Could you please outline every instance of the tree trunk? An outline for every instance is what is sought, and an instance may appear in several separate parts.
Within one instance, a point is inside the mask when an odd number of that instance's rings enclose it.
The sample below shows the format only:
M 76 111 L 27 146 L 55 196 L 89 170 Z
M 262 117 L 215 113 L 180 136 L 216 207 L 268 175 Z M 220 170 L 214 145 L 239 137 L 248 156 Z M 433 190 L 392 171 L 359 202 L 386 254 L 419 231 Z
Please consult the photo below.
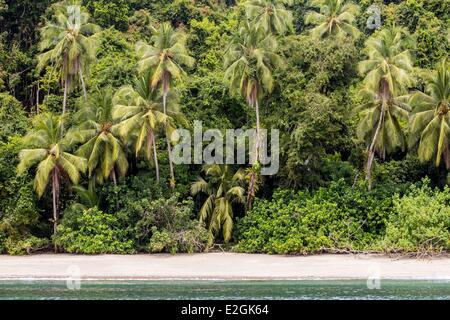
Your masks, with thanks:
M 255 147 L 256 163 L 259 163 L 260 157 L 260 143 L 261 139 L 260 134 L 260 123 L 259 108 L 259 104 L 256 87 L 252 92 L 253 100 L 255 104 L 256 122 L 256 140 Z M 252 169 L 250 176 L 248 189 L 247 196 L 247 203 L 246 207 L 247 211 L 251 209 L 252 202 L 255 195 L 255 188 L 256 180 L 258 172 L 256 172 L 255 168 Z
M 173 164 L 172 159 L 172 154 L 170 138 L 169 138 L 166 133 L 166 138 L 168 154 L 169 165 L 170 173 L 170 188 L 173 189 L 175 188 L 175 181 Z M 168 91 L 166 90 L 164 90 L 163 99 L 163 108 L 164 114 L 167 114 L 166 110 L 167 96 Z
M 68 81 L 67 76 L 64 81 L 64 89 L 63 106 L 63 107 L 62 113 L 63 117 L 66 111 L 67 102 L 68 88 Z
M 446 143 L 443 154 L 444 156 L 445 165 L 447 170 L 450 168 L 450 151 L 448 143 L 447 145 Z
M 84 98 L 85 101 L 87 101 L 87 93 L 85 84 L 83 74 L 81 67 L 80 65 L 79 67 L 79 73 L 80 79 L 82 86 Z
M 256 161 L 259 162 L 260 158 L 260 154 L 259 156 L 260 150 L 260 143 L 261 139 L 260 132 L 260 124 L 259 107 L 259 103 L 256 95 L 255 99 L 255 103 L 256 121 L 256 136 L 257 134 L 256 141 L 256 147 L 255 145 L 256 153 Z
M 64 116 L 66 112 L 67 101 L 68 89 L 68 80 L 66 76 L 64 83 L 64 89 L 63 106 L 61 122 L 61 137 L 63 137 L 64 133 Z
M 52 173 L 52 187 L 53 207 L 53 234 L 56 235 L 57 231 L 57 227 L 59 215 L 58 210 L 59 187 L 58 174 L 57 169 L 55 168 Z M 54 245 L 54 250 L 56 254 L 58 252 L 58 248 L 55 242 Z
M 110 177 L 113 182 L 116 187 L 117 185 L 117 180 L 116 176 L 115 169 L 113 168 L 110 173 Z
M 157 153 L 156 146 L 155 136 L 153 133 L 152 137 L 152 141 L 153 147 L 154 158 L 156 174 L 157 183 L 159 184 L 160 180 L 159 166 Z
M 39 103 L 40 89 L 40 85 L 38 81 L 37 85 L 36 100 L 36 112 L 38 115 L 40 111 L 39 107 Z
M 256 173 L 252 168 L 252 170 L 249 181 L 249 187 L 247 196 L 246 211 L 250 211 L 252 206 L 252 202 L 254 198 L 255 188 Z
M 369 147 L 368 152 L 368 156 L 366 170 L 366 180 L 368 183 L 368 190 L 370 191 L 372 188 L 372 168 L 373 162 L 375 155 L 375 148 L 378 137 L 384 120 L 386 105 L 390 96 L 389 88 L 387 82 L 384 79 L 380 85 L 381 96 L 382 102 L 380 114 L 376 130 L 374 134 L 373 139 Z

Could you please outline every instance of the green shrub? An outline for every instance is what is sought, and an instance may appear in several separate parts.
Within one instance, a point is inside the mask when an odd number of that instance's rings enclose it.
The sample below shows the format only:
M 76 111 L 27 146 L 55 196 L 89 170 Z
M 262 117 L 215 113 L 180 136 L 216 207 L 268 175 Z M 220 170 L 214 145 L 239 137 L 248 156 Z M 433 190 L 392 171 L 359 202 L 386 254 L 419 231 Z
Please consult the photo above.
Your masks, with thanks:
M 168 252 L 173 254 L 183 252 L 188 253 L 201 252 L 205 251 L 209 236 L 207 232 L 202 226 L 197 223 L 189 229 L 176 231 L 169 231 L 165 229 L 158 231 L 157 227 L 152 227 L 152 236 L 148 245 L 149 251 L 155 253 L 164 252 Z
M 102 212 L 95 207 L 84 211 L 79 215 L 73 216 L 70 221 L 63 219 L 58 228 L 57 234 L 54 238 L 54 242 L 65 251 L 71 253 L 95 254 L 112 253 L 122 254 L 127 253 L 134 253 L 134 242 L 129 237 L 126 231 L 121 229 L 116 216 Z
M 5 93 L 0 93 L 0 124 L 1 122 L 0 131 L 0 141 L 6 142 L 8 138 L 14 135 L 21 135 L 25 133 L 27 126 L 28 122 L 26 114 L 24 109 L 20 102 L 12 96 Z
M 19 255 L 30 254 L 33 252 L 48 248 L 50 244 L 49 240 L 44 238 L 40 238 L 33 236 L 28 236 L 28 237 L 17 239 L 11 237 L 4 239 L 4 249 L 8 254 L 13 255 Z M 0 246 L 1 248 L 1 243 Z
M 179 202 L 177 194 L 168 199 L 161 198 L 148 203 L 144 206 L 140 220 L 136 225 L 136 232 L 138 237 L 142 243 L 147 243 L 147 249 L 152 252 L 168 252 L 172 253 L 183 252 L 191 253 L 205 251 L 209 237 L 206 229 L 196 221 L 190 218 L 193 205 L 192 201 L 187 201 Z
M 423 185 L 419 187 L 412 186 L 409 193 L 400 198 L 397 194 L 394 198 L 394 209 L 396 214 L 392 216 L 387 225 L 386 234 L 384 239 L 381 243 L 381 248 L 388 252 L 437 252 L 450 249 L 450 189 L 446 186 L 443 191 L 429 187 L 429 181 L 425 180 Z
M 272 200 L 257 200 L 248 215 L 237 221 L 237 243 L 234 250 L 246 252 L 277 253 L 304 253 L 308 252 L 335 249 L 363 249 L 380 239 L 384 232 L 387 220 L 392 210 L 392 203 L 391 190 L 381 188 L 372 192 L 367 192 L 364 186 L 352 188 L 342 180 L 336 182 L 332 182 L 329 187 L 319 189 L 312 193 L 301 191 L 297 193 L 285 190 L 278 190 L 273 196 Z

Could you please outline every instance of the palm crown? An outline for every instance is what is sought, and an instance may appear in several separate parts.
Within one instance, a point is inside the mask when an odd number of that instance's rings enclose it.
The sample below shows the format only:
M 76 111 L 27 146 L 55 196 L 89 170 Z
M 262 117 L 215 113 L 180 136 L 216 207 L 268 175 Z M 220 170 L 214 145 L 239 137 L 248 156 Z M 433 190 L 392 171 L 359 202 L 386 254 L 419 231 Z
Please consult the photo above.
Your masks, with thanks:
M 120 176 L 124 176 L 128 169 L 128 164 L 122 144 L 118 136 L 117 124 L 115 124 L 112 116 L 113 108 L 113 94 L 111 88 L 106 88 L 102 90 L 96 90 L 89 98 L 89 99 L 75 115 L 76 121 L 81 124 L 69 132 L 68 136 L 75 140 L 74 141 L 83 143 L 76 153 L 78 155 L 88 159 L 89 176 L 95 175 L 97 182 L 101 183 L 110 178 L 116 184 L 116 173 Z
M 313 11 L 308 12 L 305 17 L 305 23 L 316 25 L 311 31 L 311 34 L 319 38 L 332 35 L 341 36 L 350 36 L 354 38 L 359 37 L 360 31 L 353 25 L 357 14 L 359 13 L 359 7 L 351 2 L 346 2 L 343 0 L 311 0 L 309 3 L 311 7 L 319 8 L 319 12 Z
M 233 224 L 233 203 L 245 204 L 245 199 L 244 195 L 245 191 L 241 185 L 245 178 L 245 172 L 241 169 L 235 172 L 227 165 L 206 165 L 204 169 L 206 176 L 209 177 L 209 182 L 200 177 L 191 187 L 191 194 L 196 195 L 200 193 L 204 193 L 208 195 L 207 199 L 204 203 L 200 210 L 200 222 L 206 223 L 211 234 L 216 235 L 222 228 L 223 237 L 226 243 L 231 239 Z
M 114 117 L 121 121 L 118 128 L 121 136 L 126 140 L 133 141 L 136 155 L 144 148 L 148 160 L 153 159 L 156 169 L 157 179 L 159 182 L 159 170 L 155 136 L 161 129 L 165 129 L 165 134 L 169 137 L 175 129 L 175 125 L 174 121 L 180 117 L 177 104 L 172 101 L 172 97 L 169 95 L 169 103 L 165 114 L 163 111 L 161 93 L 151 88 L 148 84 L 151 75 L 147 73 L 135 82 L 134 87 L 130 86 L 122 87 L 116 94 L 116 106 L 114 112 Z
M 450 142 L 450 116 L 449 111 L 450 105 L 450 67 L 448 61 L 445 59 L 438 64 L 437 70 L 424 72 L 423 74 L 426 84 L 425 93 L 419 92 L 413 93 L 408 103 L 412 106 L 412 115 L 410 119 L 411 133 L 411 144 L 415 145 L 419 143 L 418 153 L 420 161 L 428 161 L 435 156 L 435 165 L 439 167 L 442 156 L 444 156 L 446 167 L 450 168 L 450 151 L 448 146 Z
M 137 45 L 137 51 L 140 58 L 139 65 L 140 74 L 152 69 L 152 77 L 149 79 L 151 87 L 155 88 L 161 83 L 165 94 L 169 90 L 170 82 L 173 78 L 179 79 L 185 73 L 183 66 L 192 67 L 195 61 L 188 53 L 186 46 L 186 37 L 184 33 L 175 30 L 170 23 L 163 23 L 155 32 L 151 39 L 151 46 L 141 41 Z
M 292 13 L 284 7 L 293 3 L 293 0 L 249 0 L 244 3 L 247 18 L 253 21 L 257 27 L 262 27 L 267 32 L 273 32 L 279 34 L 284 34 L 289 31 L 289 32 L 293 32 L 293 20 Z
M 51 114 L 43 114 L 35 119 L 33 129 L 24 139 L 23 144 L 29 149 L 23 149 L 20 153 L 20 162 L 18 166 L 18 174 L 22 173 L 29 168 L 38 163 L 34 186 L 38 196 L 42 196 L 47 186 L 50 179 L 55 175 L 59 178 L 63 173 L 69 178 L 72 183 L 78 184 L 80 177 L 80 172 L 84 172 L 86 168 L 86 159 L 74 155 L 68 152 L 70 145 L 70 140 L 66 138 L 60 138 L 61 122 L 61 118 Z
M 277 53 L 277 42 L 274 36 L 266 33 L 260 28 L 247 25 L 240 29 L 237 35 L 233 38 L 225 56 L 224 64 L 226 69 L 224 78 L 228 81 L 231 91 L 242 94 L 250 106 L 254 106 L 258 99 L 260 99 L 264 92 L 272 93 L 274 81 L 272 72 L 274 68 L 281 65 L 281 60 Z

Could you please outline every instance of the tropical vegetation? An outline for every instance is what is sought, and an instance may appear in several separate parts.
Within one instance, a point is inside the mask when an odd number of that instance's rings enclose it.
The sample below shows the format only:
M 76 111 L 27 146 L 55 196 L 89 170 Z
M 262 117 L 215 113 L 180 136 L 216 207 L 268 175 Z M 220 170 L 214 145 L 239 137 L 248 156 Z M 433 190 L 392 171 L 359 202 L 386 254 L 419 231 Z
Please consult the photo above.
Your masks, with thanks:
M 201 252 L 218 248 L 243 252 L 303 254 L 329 252 L 441 253 L 450 250 L 450 205 L 449 201 L 450 165 L 450 41 L 449 37 L 450 3 L 437 0 L 410 0 L 392 1 L 370 0 L 144 0 L 140 1 L 90 0 L 0 0 L 0 254 L 28 254 L 44 251 L 91 254 L 118 253 Z M 245 160 L 232 163 L 201 163 L 195 156 L 210 146 L 193 140 L 189 163 L 179 164 L 177 151 L 182 143 L 178 128 L 193 134 L 200 121 L 204 132 L 210 128 L 225 138 L 227 129 L 255 130 L 257 139 L 254 147 L 245 146 Z M 265 154 L 276 142 L 265 148 L 265 129 L 279 129 L 279 171 L 273 175 L 264 175 Z M 214 159 L 224 156 L 215 149 Z

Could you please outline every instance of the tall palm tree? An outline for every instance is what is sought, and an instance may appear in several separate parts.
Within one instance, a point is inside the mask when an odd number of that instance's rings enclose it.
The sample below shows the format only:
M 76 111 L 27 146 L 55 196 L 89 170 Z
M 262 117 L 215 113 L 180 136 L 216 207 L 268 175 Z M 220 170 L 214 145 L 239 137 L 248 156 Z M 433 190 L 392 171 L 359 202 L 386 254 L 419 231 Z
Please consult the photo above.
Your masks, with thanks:
M 180 79 L 185 73 L 182 66 L 192 67 L 196 60 L 190 56 L 186 47 L 186 37 L 184 33 L 175 30 L 170 23 L 167 22 L 160 25 L 152 37 L 150 46 L 143 42 L 137 43 L 137 51 L 140 58 L 139 65 L 139 70 L 141 74 L 151 71 L 151 75 L 149 85 L 154 89 L 161 86 L 163 97 L 163 113 L 167 114 L 167 99 L 173 80 Z M 171 140 L 168 135 L 166 139 L 169 158 L 170 176 L 170 187 L 175 188 L 175 180 L 171 149 Z
M 319 9 L 319 12 L 313 11 L 308 12 L 305 17 L 305 23 L 315 25 L 315 27 L 310 31 L 312 35 L 318 38 L 322 38 L 328 36 L 335 35 L 339 37 L 348 36 L 355 38 L 359 36 L 360 32 L 357 27 L 354 26 L 355 19 L 359 12 L 359 6 L 358 6 L 351 2 L 345 2 L 345 0 L 310 0 L 309 5 Z
M 241 186 L 245 178 L 245 173 L 241 168 L 235 172 L 227 165 L 205 165 L 204 170 L 205 174 L 209 177 L 209 181 L 205 181 L 203 178 L 199 177 L 197 181 L 192 184 L 190 193 L 194 196 L 201 193 L 208 195 L 208 197 L 200 209 L 199 218 L 200 222 L 205 223 L 211 235 L 216 236 L 222 230 L 223 237 L 225 242 L 229 242 L 232 236 L 233 220 L 233 203 L 245 204 L 245 199 L 244 195 L 245 191 Z
M 141 150 L 145 147 L 145 152 L 148 160 L 153 159 L 155 165 L 157 181 L 161 181 L 160 180 L 157 149 L 155 137 L 161 128 L 166 129 L 166 136 L 170 136 L 175 129 L 174 119 L 180 116 L 175 103 L 169 103 L 169 107 L 163 111 L 160 92 L 151 88 L 148 84 L 151 75 L 148 73 L 136 81 L 134 87 L 128 86 L 122 87 L 116 94 L 115 103 L 114 118 L 120 121 L 118 126 L 119 134 L 126 140 L 134 142 L 134 147 L 137 157 Z
M 262 27 L 266 32 L 280 34 L 284 34 L 287 32 L 293 32 L 293 17 L 291 12 L 286 9 L 285 5 L 292 5 L 294 0 L 247 0 L 244 4 L 247 18 L 255 23 L 256 27 Z
M 74 140 L 73 142 L 82 144 L 76 152 L 77 155 L 88 159 L 89 178 L 95 175 L 95 179 L 98 183 L 102 183 L 106 180 L 110 179 L 117 185 L 117 175 L 120 177 L 125 175 L 128 169 L 128 163 L 124 149 L 118 135 L 117 124 L 114 123 L 113 114 L 113 89 L 109 87 L 102 90 L 97 89 L 89 98 L 88 100 L 75 115 L 75 120 L 81 124 L 69 131 L 67 136 Z
M 36 174 L 34 181 L 34 188 L 39 197 L 42 197 L 50 181 L 53 201 L 53 224 L 54 234 L 56 232 L 59 216 L 59 200 L 61 180 L 67 177 L 69 181 L 76 185 L 79 181 L 81 173 L 85 172 L 86 168 L 86 159 L 74 155 L 69 152 L 70 142 L 66 137 L 61 138 L 61 117 L 46 113 L 39 116 L 35 119 L 33 129 L 28 135 L 24 137 L 23 142 L 27 149 L 23 149 L 19 154 L 20 160 L 17 170 L 20 174 L 37 164 Z
M 281 66 L 282 61 L 280 57 L 277 53 L 277 42 L 275 38 L 271 33 L 267 34 L 261 27 L 251 26 L 246 23 L 232 39 L 225 55 L 224 64 L 226 70 L 224 76 L 229 85 L 230 91 L 233 93 L 241 94 L 251 108 L 255 108 L 256 120 L 256 143 L 255 148 L 256 162 L 259 163 L 260 135 L 260 116 L 259 109 L 260 101 L 264 95 L 272 92 L 274 84 L 274 80 L 272 74 L 275 68 Z M 248 196 L 253 198 L 256 176 L 256 171 L 254 170 L 251 176 L 249 186 Z
M 415 92 L 410 98 L 409 103 L 412 107 L 412 116 L 410 117 L 411 139 L 410 143 L 413 145 L 419 144 L 418 151 L 418 156 L 421 161 L 428 161 L 434 158 L 436 166 L 439 166 L 443 157 L 448 170 L 450 167 L 450 152 L 449 148 L 450 138 L 450 65 L 445 58 L 438 65 L 436 71 L 424 71 L 423 76 L 426 84 L 425 93 L 421 92 Z
M 402 95 L 408 87 L 414 83 L 411 74 L 413 64 L 410 52 L 407 47 L 409 41 L 406 31 L 400 28 L 392 27 L 383 30 L 377 35 L 373 36 L 367 40 L 365 49 L 368 59 L 360 62 L 359 67 L 360 74 L 365 75 L 364 88 L 361 92 L 368 102 L 357 108 L 360 113 L 360 121 L 357 131 L 359 138 L 363 140 L 369 145 L 366 169 L 366 179 L 371 189 L 371 174 L 374 157 L 376 152 L 382 157 L 396 149 L 405 147 L 405 139 L 398 120 L 399 116 L 408 117 L 409 108 Z
M 96 42 L 94 34 L 100 31 L 100 27 L 89 22 L 89 14 L 81 8 L 79 1 L 75 0 L 69 0 L 55 5 L 55 13 L 53 17 L 53 21 L 48 21 L 41 31 L 41 36 L 40 49 L 43 53 L 38 56 L 38 63 L 37 68 L 39 72 L 49 64 L 56 67 L 60 71 L 62 83 L 64 87 L 64 94 L 62 115 L 64 115 L 66 110 L 68 92 L 74 80 L 78 78 L 81 82 L 85 99 L 87 99 L 86 87 L 83 74 L 87 71 L 89 64 L 96 58 Z

